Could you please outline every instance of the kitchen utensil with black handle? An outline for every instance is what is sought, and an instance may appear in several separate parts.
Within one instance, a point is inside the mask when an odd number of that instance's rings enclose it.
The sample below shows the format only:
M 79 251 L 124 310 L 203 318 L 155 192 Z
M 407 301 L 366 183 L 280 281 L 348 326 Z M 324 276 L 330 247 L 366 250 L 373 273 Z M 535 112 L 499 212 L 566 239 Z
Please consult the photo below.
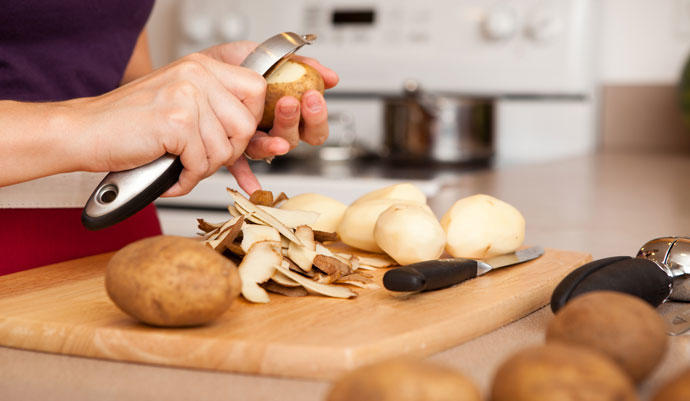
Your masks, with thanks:
M 392 269 L 384 273 L 383 284 L 386 289 L 397 292 L 413 292 L 430 291 L 445 288 L 484 274 L 492 270 L 525 262 L 541 256 L 544 252 L 543 248 L 537 246 L 483 260 L 478 260 L 462 258 L 455 258 L 424 261 Z
M 183 166 L 178 155 L 167 154 L 152 162 L 130 170 L 109 173 L 94 190 L 84 208 L 82 215 L 82 223 L 87 229 L 98 230 L 115 224 L 131 216 L 155 200 L 178 181 Z M 241 65 L 266 76 L 305 44 L 310 44 L 316 39 L 316 35 L 307 35 L 301 36 L 291 32 L 285 32 L 274 36 L 261 43 L 253 52 L 248 55 Z
M 636 257 L 620 256 L 601 259 L 588 263 L 573 271 L 560 282 L 553 292 L 551 300 L 551 309 L 556 312 L 572 299 L 587 292 L 602 290 L 622 292 L 641 298 L 656 307 L 668 299 L 690 301 L 690 280 L 687 280 L 690 272 L 690 237 L 661 237 L 648 242 L 641 248 Z

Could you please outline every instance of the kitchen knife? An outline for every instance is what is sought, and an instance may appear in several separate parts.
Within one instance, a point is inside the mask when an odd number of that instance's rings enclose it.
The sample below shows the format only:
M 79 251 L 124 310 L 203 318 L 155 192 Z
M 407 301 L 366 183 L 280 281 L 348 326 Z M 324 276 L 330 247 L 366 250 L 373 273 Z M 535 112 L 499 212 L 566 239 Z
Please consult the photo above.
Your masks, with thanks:
M 390 291 L 403 292 L 412 292 L 429 291 L 448 287 L 484 274 L 498 268 L 510 266 L 532 260 L 541 256 L 544 252 L 543 247 L 535 246 L 529 248 L 483 260 L 479 260 L 460 258 L 454 258 L 424 261 L 392 269 L 385 273 L 383 279 L 384 287 Z
M 555 313 L 574 297 L 591 291 L 604 290 L 623 292 L 643 299 L 655 307 L 669 299 L 684 301 L 690 301 L 690 237 L 662 237 L 647 242 L 639 251 L 636 257 L 620 256 L 605 258 L 588 263 L 573 271 L 560 282 L 552 294 L 551 308 Z
M 98 230 L 115 224 L 131 216 L 155 200 L 173 185 L 178 179 L 183 167 L 178 155 L 167 154 L 147 164 L 130 170 L 109 173 L 94 190 L 87 202 L 82 213 L 82 223 L 87 229 Z M 291 32 L 284 32 L 269 38 L 248 55 L 241 65 L 266 76 L 305 44 L 311 44 L 317 37 L 311 34 L 301 36 Z

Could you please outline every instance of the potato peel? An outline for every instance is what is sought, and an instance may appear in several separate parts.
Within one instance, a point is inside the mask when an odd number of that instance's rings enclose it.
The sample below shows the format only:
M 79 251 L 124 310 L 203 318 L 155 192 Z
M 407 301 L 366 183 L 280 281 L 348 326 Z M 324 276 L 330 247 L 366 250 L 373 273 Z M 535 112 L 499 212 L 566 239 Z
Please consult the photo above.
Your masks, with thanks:
M 347 286 L 366 288 L 379 288 L 363 274 L 354 274 L 357 270 L 362 268 L 358 257 L 347 252 L 335 253 L 316 239 L 329 240 L 338 239 L 334 233 L 316 232 L 309 226 L 320 216 L 315 212 L 276 209 L 272 207 L 287 197 L 283 193 L 274 199 L 273 194 L 265 190 L 249 199 L 238 192 L 227 188 L 234 202 L 227 207 L 232 218 L 222 223 L 212 223 L 197 218 L 198 227 L 204 243 L 216 251 L 237 262 L 242 285 L 241 293 L 248 302 L 265 303 L 271 301 L 267 291 L 289 296 L 302 296 L 312 293 L 339 298 L 352 298 L 358 295 Z
M 228 188 L 227 190 L 231 195 L 235 203 L 235 206 L 243 209 L 262 221 L 266 224 L 272 226 L 278 230 L 278 232 L 290 240 L 300 245 L 302 245 L 301 241 L 297 238 L 291 230 L 270 214 L 260 209 L 239 193 L 238 191 Z
M 268 303 L 270 299 L 267 293 L 259 284 L 266 282 L 271 278 L 276 269 L 282 263 L 282 257 L 280 253 L 280 246 L 279 242 L 271 241 L 263 241 L 254 244 L 245 256 L 239 266 L 238 270 L 242 284 L 241 289 L 241 293 L 247 300 L 257 303 Z
M 330 285 L 317 283 L 310 279 L 302 276 L 292 271 L 283 264 L 277 265 L 276 269 L 289 278 L 299 283 L 308 290 L 327 296 L 339 298 L 352 298 L 357 296 L 357 293 L 345 287 L 341 286 Z

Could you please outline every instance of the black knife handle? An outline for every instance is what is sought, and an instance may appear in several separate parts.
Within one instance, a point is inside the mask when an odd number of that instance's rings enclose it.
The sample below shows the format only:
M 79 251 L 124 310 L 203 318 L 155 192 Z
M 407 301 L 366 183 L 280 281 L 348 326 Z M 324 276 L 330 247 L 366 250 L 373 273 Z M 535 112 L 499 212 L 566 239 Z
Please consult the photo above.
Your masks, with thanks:
M 608 290 L 626 293 L 643 299 L 655 307 L 662 303 L 670 295 L 672 278 L 655 263 L 649 260 L 640 258 L 633 258 L 626 256 L 618 256 L 597 260 L 584 265 L 572 272 L 559 283 L 552 294 L 551 303 L 551 309 L 555 313 L 573 298 L 588 292 L 600 290 Z
M 385 273 L 383 279 L 384 287 L 391 291 L 409 292 L 418 291 L 429 291 L 448 287 L 477 276 L 477 261 L 469 259 L 442 259 L 440 260 L 431 260 L 412 264 L 392 269 Z

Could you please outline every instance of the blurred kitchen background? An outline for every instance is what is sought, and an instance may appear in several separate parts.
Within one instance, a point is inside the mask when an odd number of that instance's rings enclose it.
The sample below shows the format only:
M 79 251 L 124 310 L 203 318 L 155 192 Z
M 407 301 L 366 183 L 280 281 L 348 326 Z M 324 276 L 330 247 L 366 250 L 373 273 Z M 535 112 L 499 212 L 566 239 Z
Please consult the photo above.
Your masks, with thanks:
M 300 50 L 300 54 L 315 57 L 340 74 L 340 85 L 327 92 L 331 136 L 323 147 L 302 146 L 271 164 L 252 163 L 264 188 L 293 195 L 304 192 L 317 192 L 348 202 L 373 189 L 400 181 L 414 181 L 430 196 L 459 174 L 484 168 L 509 168 L 530 163 L 548 163 L 598 152 L 690 152 L 690 128 L 683 124 L 683 114 L 690 115 L 690 88 L 685 88 L 688 105 L 680 107 L 679 96 L 684 67 L 690 52 L 690 0 L 291 0 L 158 0 L 147 28 L 155 67 L 159 67 L 184 55 L 225 41 L 248 40 L 259 42 L 281 31 L 318 34 L 317 42 Z M 188 196 L 157 201 L 165 233 L 193 235 L 193 217 L 226 220 L 227 186 L 236 186 L 233 177 L 223 171 L 204 181 Z

